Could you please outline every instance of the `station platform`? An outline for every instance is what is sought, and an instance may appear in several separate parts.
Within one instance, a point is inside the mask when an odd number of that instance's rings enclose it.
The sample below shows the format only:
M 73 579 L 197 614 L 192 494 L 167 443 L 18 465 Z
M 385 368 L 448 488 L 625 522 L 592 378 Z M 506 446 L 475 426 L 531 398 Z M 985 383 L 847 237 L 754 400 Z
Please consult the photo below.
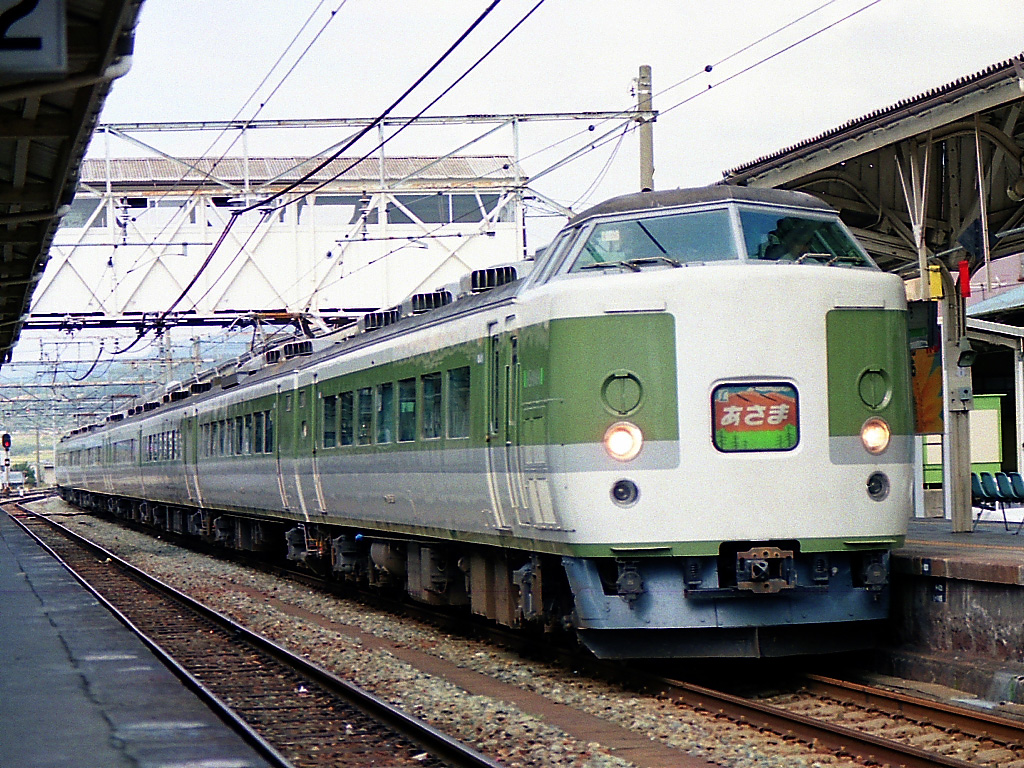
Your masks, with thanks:
M 268 763 L 231 730 L 124 626 L 7 515 L 0 510 L 0 765 L 4 768 L 66 768 L 70 766 L 103 766 L 107 768 L 265 768 Z
M 889 674 L 940 684 L 995 702 L 1024 703 L 1024 532 L 1016 536 L 1017 524 L 1010 522 L 1008 531 L 1000 514 L 988 512 L 972 533 L 952 533 L 950 520 L 939 518 L 911 519 L 904 547 L 892 553 L 892 597 L 890 650 L 886 655 Z

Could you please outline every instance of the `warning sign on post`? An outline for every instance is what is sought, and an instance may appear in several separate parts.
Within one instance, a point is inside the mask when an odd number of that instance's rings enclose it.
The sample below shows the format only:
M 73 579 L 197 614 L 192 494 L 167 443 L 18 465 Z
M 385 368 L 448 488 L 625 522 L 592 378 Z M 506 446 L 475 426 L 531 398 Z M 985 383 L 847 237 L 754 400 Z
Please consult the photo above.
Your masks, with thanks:
M 46 77 L 64 75 L 67 69 L 67 56 L 65 10 L 64 0 L 0 0 L 0 79 L 15 76 Z

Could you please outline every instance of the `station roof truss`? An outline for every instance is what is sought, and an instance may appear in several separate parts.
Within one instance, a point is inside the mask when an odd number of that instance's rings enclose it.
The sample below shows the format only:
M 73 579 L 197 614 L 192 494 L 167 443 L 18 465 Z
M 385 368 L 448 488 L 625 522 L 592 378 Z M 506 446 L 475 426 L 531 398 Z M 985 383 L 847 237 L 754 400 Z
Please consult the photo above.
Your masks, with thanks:
M 725 183 L 799 190 L 816 195 L 834 206 L 883 269 L 910 274 L 919 269 L 920 234 L 930 262 L 940 261 L 951 267 L 966 259 L 972 272 L 990 260 L 1024 251 L 1024 121 L 1024 69 L 1019 56 L 943 86 L 855 119 L 817 136 L 723 173 Z
M 59 218 L 74 195 L 82 159 L 112 81 L 127 71 L 133 46 L 133 33 L 142 0 L 66 0 L 65 36 L 67 43 L 67 70 L 58 78 L 37 78 L 0 70 L 0 364 L 10 360 L 12 349 L 19 337 L 35 285 L 42 275 Z

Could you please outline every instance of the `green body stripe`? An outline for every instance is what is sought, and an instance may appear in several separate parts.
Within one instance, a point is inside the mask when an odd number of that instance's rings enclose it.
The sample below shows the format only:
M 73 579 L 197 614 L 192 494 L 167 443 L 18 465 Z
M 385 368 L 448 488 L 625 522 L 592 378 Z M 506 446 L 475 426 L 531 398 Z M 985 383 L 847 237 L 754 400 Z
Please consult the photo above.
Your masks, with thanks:
M 858 435 L 865 420 L 876 415 L 886 420 L 893 434 L 912 434 L 914 429 L 910 389 L 909 354 L 907 343 L 906 316 L 905 311 L 865 309 L 830 310 L 826 318 L 828 377 L 829 431 L 830 436 L 849 436 Z

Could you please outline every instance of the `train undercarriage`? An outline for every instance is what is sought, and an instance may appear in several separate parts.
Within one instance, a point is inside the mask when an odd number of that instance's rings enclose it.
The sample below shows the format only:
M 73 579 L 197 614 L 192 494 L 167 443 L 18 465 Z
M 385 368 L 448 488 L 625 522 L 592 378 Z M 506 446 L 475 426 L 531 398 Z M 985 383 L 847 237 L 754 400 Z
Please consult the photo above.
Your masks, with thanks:
M 412 600 L 426 605 L 457 607 L 509 628 L 530 627 L 546 631 L 571 628 L 573 599 L 559 557 L 479 545 L 415 540 L 364 532 L 333 525 L 274 520 L 61 488 L 61 498 L 75 506 L 150 530 L 170 534 L 234 552 L 256 554 L 271 560 L 282 560 L 334 581 L 389 591 L 402 591 Z

